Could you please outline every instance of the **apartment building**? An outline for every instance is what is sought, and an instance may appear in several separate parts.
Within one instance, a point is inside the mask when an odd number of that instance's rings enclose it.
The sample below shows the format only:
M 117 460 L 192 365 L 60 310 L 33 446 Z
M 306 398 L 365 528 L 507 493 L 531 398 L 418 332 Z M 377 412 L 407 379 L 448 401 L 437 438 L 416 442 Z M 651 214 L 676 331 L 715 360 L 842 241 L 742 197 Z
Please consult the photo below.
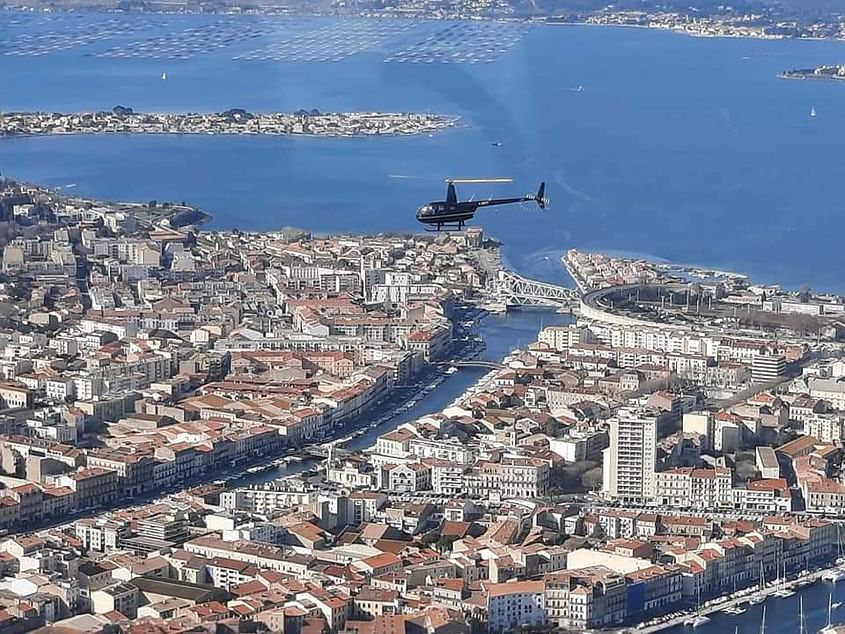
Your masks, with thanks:
M 491 499 L 522 498 L 533 499 L 547 494 L 549 483 L 549 464 L 543 460 L 532 458 L 502 458 L 500 462 L 493 462 L 486 460 L 480 460 L 464 474 L 464 490 L 468 495 Z
M 536 581 L 520 581 L 505 583 L 491 583 L 486 586 L 487 598 L 488 631 L 492 634 L 502 634 L 515 631 L 521 627 L 540 626 L 546 624 L 546 582 L 542 580 Z
M 711 469 L 676 468 L 656 473 L 656 500 L 659 505 L 675 508 L 692 508 L 706 510 L 725 508 L 731 508 L 733 503 L 731 469 L 723 467 L 718 467 Z
M 622 408 L 609 422 L 610 446 L 603 451 L 603 480 L 602 493 L 607 498 L 632 503 L 641 503 L 653 500 L 657 492 L 657 485 L 655 472 L 657 451 L 657 420 L 654 416 L 642 414 Z

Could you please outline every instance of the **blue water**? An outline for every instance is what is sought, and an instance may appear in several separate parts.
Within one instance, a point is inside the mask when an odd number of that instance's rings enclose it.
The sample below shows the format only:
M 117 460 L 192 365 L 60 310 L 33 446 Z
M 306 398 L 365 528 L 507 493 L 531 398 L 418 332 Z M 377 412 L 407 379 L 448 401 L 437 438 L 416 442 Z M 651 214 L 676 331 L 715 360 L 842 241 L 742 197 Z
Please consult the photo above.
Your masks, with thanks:
M 429 138 L 331 139 L 192 137 L 99 137 L 7 139 L 0 143 L 0 171 L 57 186 L 76 183 L 75 193 L 116 198 L 187 200 L 214 213 L 213 227 L 263 229 L 293 224 L 321 231 L 378 231 L 416 229 L 413 212 L 420 203 L 442 196 L 444 176 L 513 175 L 517 193 L 533 190 L 540 179 L 546 179 L 553 207 L 546 213 L 516 208 L 480 213 L 478 223 L 505 240 L 508 260 L 523 272 L 559 280 L 561 272 L 541 257 L 572 247 L 633 252 L 742 271 L 762 280 L 845 291 L 839 246 L 845 223 L 839 190 L 845 172 L 845 84 L 777 80 L 782 69 L 843 61 L 843 43 L 701 39 L 637 29 L 551 26 L 531 28 L 494 64 L 385 64 L 384 57 L 443 25 L 415 21 L 393 40 L 331 64 L 233 60 L 237 54 L 331 27 L 330 20 L 251 20 L 272 33 L 185 60 L 98 58 L 86 54 L 215 21 L 217 17 L 183 16 L 171 27 L 163 16 L 143 16 L 153 25 L 149 30 L 38 57 L 0 57 L 0 108 L 66 110 L 108 108 L 120 103 L 144 111 L 217 110 L 233 106 L 257 110 L 319 109 L 430 110 L 461 115 L 468 127 Z M 4 26 L 9 42 L 27 29 L 79 30 L 86 18 L 73 17 L 53 23 Z M 480 196 L 510 193 L 508 186 L 463 187 L 464 194 Z
M 737 631 L 741 634 L 761 634 L 762 610 L 764 604 L 766 608 L 766 623 L 765 634 L 796 634 L 801 631 L 799 625 L 800 606 L 799 597 L 803 597 L 803 605 L 805 620 L 805 633 L 814 634 L 827 625 L 828 596 L 833 593 L 833 601 L 845 601 L 845 587 L 826 583 L 820 583 L 799 592 L 793 597 L 782 599 L 771 598 L 763 604 L 749 607 L 746 613 L 736 616 L 721 614 L 711 616 L 711 622 L 706 625 L 695 629 L 696 634 L 732 634 Z M 845 621 L 845 605 L 832 613 L 832 621 L 834 625 Z M 692 628 L 677 627 L 666 631 L 670 634 L 692 633 Z

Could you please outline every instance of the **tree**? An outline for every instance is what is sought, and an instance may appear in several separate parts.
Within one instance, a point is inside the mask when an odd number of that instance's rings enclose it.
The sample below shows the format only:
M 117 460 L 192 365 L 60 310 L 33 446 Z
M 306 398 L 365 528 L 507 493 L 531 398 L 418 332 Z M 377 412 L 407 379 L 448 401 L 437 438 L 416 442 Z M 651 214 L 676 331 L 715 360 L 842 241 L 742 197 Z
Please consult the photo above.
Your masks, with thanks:
M 441 535 L 436 543 L 436 548 L 441 554 L 451 550 L 453 543 L 458 539 L 457 535 Z
M 584 489 L 589 491 L 593 491 L 601 487 L 603 480 L 603 471 L 602 467 L 595 467 L 583 473 L 581 477 L 581 484 Z

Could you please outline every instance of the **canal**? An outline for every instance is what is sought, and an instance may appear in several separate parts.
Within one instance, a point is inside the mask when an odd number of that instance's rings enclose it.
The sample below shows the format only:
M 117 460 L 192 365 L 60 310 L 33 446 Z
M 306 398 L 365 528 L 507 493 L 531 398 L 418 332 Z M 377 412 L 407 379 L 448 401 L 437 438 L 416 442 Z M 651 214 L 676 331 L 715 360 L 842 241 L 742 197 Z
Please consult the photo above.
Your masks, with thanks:
M 478 358 L 488 360 L 499 361 L 513 350 L 523 347 L 536 340 L 537 334 L 544 326 L 571 323 L 571 317 L 548 310 L 525 310 L 499 315 L 489 315 L 479 322 L 478 331 L 485 343 L 485 349 Z M 419 399 L 414 407 L 404 410 L 375 428 L 345 444 L 344 448 L 355 451 L 366 448 L 374 444 L 378 436 L 404 423 L 444 409 L 488 372 L 479 368 L 462 368 L 457 372 L 447 376 L 435 389 Z M 229 482 L 228 487 L 234 488 L 263 483 L 304 471 L 316 464 L 315 459 L 287 464 L 279 468 L 247 475 Z M 367 422 L 363 421 L 361 426 L 366 426 Z

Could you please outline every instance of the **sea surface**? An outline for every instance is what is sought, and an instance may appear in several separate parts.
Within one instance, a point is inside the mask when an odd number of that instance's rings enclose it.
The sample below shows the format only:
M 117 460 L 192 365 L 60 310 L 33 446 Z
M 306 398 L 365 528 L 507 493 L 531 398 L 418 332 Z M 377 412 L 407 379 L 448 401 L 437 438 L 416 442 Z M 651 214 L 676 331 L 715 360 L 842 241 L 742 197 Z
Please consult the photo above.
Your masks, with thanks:
M 777 80 L 783 69 L 845 62 L 845 42 L 705 39 L 642 29 L 409 20 L 73 14 L 3 12 L 0 16 L 0 111 L 29 110 L 63 111 L 104 110 L 121 104 L 145 112 L 219 111 L 237 106 L 254 111 L 322 110 L 429 111 L 462 116 L 461 128 L 427 136 L 341 139 L 204 136 L 87 136 L 0 139 L 0 173 L 65 189 L 69 194 L 127 200 L 183 200 L 212 213 L 211 228 L 264 230 L 293 225 L 319 232 L 378 232 L 419 230 L 413 214 L 422 203 L 443 198 L 445 177 L 510 176 L 513 185 L 459 186 L 459 196 L 481 197 L 530 193 L 545 179 L 552 206 L 545 212 L 518 206 L 480 212 L 476 222 L 504 242 L 505 261 L 522 274 L 551 281 L 567 281 L 558 256 L 571 247 L 645 256 L 747 273 L 759 281 L 845 292 L 845 211 L 841 191 L 845 176 L 845 83 Z M 541 316 L 525 313 L 489 319 L 482 329 L 491 359 L 534 338 Z M 407 414 L 408 419 L 443 407 L 482 374 L 462 369 Z M 798 632 L 798 606 L 797 598 L 768 601 L 768 634 Z M 760 631 L 760 606 L 739 617 L 717 617 L 700 632 Z M 821 585 L 803 592 L 811 632 L 822 626 L 829 588 Z
M 782 69 L 845 61 L 845 43 L 829 41 L 776 41 L 700 38 L 644 29 L 601 27 L 494 25 L 414 20 L 3 13 L 0 23 L 0 110 L 76 111 L 128 106 L 140 111 L 219 111 L 233 106 L 259 111 L 299 109 L 432 111 L 460 115 L 466 127 L 428 137 L 355 139 L 194 136 L 95 136 L 0 139 L 0 172 L 60 187 L 79 194 L 126 199 L 186 200 L 213 213 L 212 228 L 270 229 L 293 224 L 320 232 L 417 230 L 413 211 L 424 202 L 443 198 L 446 176 L 511 176 L 514 184 L 459 187 L 459 195 L 480 197 L 528 193 L 546 179 L 552 207 L 546 212 L 519 206 L 480 212 L 476 221 L 505 242 L 508 262 L 523 273 L 553 280 L 566 279 L 555 258 L 569 247 L 634 253 L 744 272 L 762 281 L 845 292 L 845 265 L 840 254 L 845 225 L 841 186 L 845 179 L 845 83 L 776 79 Z M 210 40 L 220 30 L 226 41 Z

